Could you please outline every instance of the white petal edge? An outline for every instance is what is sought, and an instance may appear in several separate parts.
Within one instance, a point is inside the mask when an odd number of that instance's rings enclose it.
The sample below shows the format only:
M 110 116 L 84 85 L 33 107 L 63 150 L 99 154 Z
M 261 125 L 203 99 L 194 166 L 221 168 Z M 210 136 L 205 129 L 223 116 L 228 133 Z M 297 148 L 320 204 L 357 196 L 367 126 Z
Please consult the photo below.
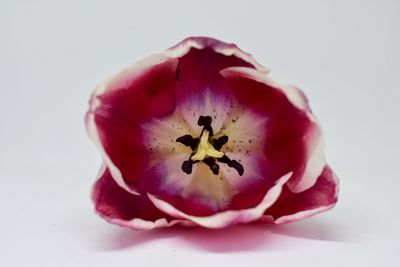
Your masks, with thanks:
M 179 58 L 183 56 L 188 53 L 191 48 L 202 49 L 206 47 L 210 47 L 217 53 L 222 54 L 226 56 L 234 56 L 243 60 L 248 63 L 252 64 L 257 70 L 262 72 L 266 74 L 270 72 L 270 69 L 260 64 L 254 59 L 252 55 L 240 49 L 237 45 L 230 43 L 225 43 L 216 39 L 207 37 L 188 37 L 178 44 L 170 48 L 164 52 L 165 55 L 174 58 Z
M 135 230 L 150 230 L 158 228 L 162 228 L 171 227 L 175 225 L 181 225 L 187 227 L 192 227 L 196 226 L 195 224 L 189 221 L 181 220 L 171 220 L 169 223 L 165 218 L 161 218 L 153 222 L 154 221 L 148 221 L 138 218 L 133 219 L 129 221 L 125 221 L 120 219 L 111 219 L 106 217 L 102 217 L 110 223 L 129 228 Z
M 129 192 L 133 194 L 140 195 L 137 191 L 132 189 L 126 184 L 120 171 L 111 160 L 102 145 L 100 139 L 95 122 L 94 117 L 94 113 L 88 112 L 86 116 L 86 125 L 87 131 L 90 137 L 100 153 L 102 157 L 105 164 L 109 169 L 112 177 L 119 186 Z
M 108 155 L 102 145 L 95 121 L 94 114 L 96 109 L 100 107 L 101 103 L 100 99 L 98 97 L 105 93 L 119 87 L 114 84 L 123 81 L 125 76 L 131 79 L 134 79 L 152 67 L 172 60 L 172 64 L 177 64 L 178 60 L 170 58 L 162 54 L 154 54 L 136 63 L 103 82 L 97 86 L 91 97 L 89 105 L 89 110 L 86 116 L 86 126 L 88 134 L 97 148 L 110 171 L 112 177 L 118 185 L 130 193 L 140 195 L 137 191 L 129 187 L 124 180 L 121 172 Z
M 203 227 L 216 229 L 219 228 L 223 228 L 234 224 L 251 222 L 261 218 L 264 213 L 269 207 L 273 205 L 280 195 L 284 184 L 288 181 L 292 174 L 292 171 L 278 179 L 273 187 L 269 189 L 262 201 L 256 206 L 252 208 L 239 210 L 230 210 L 221 212 L 208 216 L 191 216 L 177 209 L 169 203 L 160 199 L 153 195 L 148 194 L 149 198 L 158 209 L 174 217 L 184 219 L 192 222 Z
M 323 171 L 326 164 L 325 149 L 325 142 L 321 132 L 317 142 L 312 151 L 305 168 L 303 175 L 301 179 L 298 183 L 293 186 L 288 185 L 290 190 L 295 193 L 299 193 L 304 191 L 312 187 L 316 182 L 319 176 Z M 318 125 L 318 130 L 321 131 Z
M 144 220 L 140 218 L 135 218 L 131 220 L 125 220 L 114 218 L 110 218 L 99 212 L 95 210 L 97 214 L 110 223 L 129 228 L 135 230 L 151 230 L 157 228 L 162 228 L 171 227 L 178 224 L 187 227 L 192 227 L 196 225 L 190 221 L 177 219 L 176 220 L 172 220 L 168 222 L 166 218 L 161 218 L 154 221 L 150 221 Z M 94 202 L 95 190 L 97 182 L 103 175 L 107 168 L 107 164 L 103 161 L 95 182 L 92 188 L 92 199 Z
M 244 67 L 229 67 L 220 71 L 221 75 L 226 78 L 232 77 L 238 74 L 242 77 L 257 81 L 258 82 L 263 83 L 269 86 L 273 87 L 282 91 L 293 105 L 299 109 L 305 111 L 309 113 L 309 109 L 307 101 L 305 97 L 298 88 L 292 86 L 281 84 L 274 80 L 264 73 L 252 68 Z M 312 118 L 313 122 L 316 118 L 311 114 Z
M 261 222 L 265 222 L 277 224 L 285 224 L 301 220 L 310 217 L 328 210 L 332 208 L 336 205 L 336 201 L 332 203 L 331 204 L 322 206 L 312 209 L 308 210 L 300 211 L 296 213 L 283 216 L 279 217 L 275 221 L 271 215 L 264 215 L 260 220 Z M 339 192 L 339 180 L 336 174 L 332 171 L 332 179 L 333 179 L 336 186 L 335 187 L 335 194 L 334 199 L 336 199 L 337 200 Z
M 309 108 L 307 99 L 299 89 L 295 87 L 278 83 L 263 73 L 251 68 L 245 67 L 231 67 L 221 70 L 220 72 L 223 77 L 228 78 L 232 76 L 236 76 L 238 74 L 242 77 L 254 80 L 280 90 L 284 93 L 289 101 L 297 108 L 305 112 L 308 117 L 315 125 L 316 129 L 314 134 L 319 135 L 315 138 L 313 135 L 311 138 L 316 139 L 316 143 L 311 144 L 312 147 L 310 153 L 311 155 L 308 161 L 302 178 L 294 185 L 289 183 L 288 186 L 292 192 L 297 193 L 301 192 L 310 188 L 314 185 L 317 179 L 322 172 L 326 162 L 324 151 L 325 151 L 325 143 L 320 125 L 316 117 L 311 112 L 310 108 Z
M 112 85 L 121 81 L 122 81 L 124 77 L 129 77 L 131 80 L 139 76 L 150 68 L 154 66 L 159 65 L 168 61 L 173 61 L 176 65 L 178 62 L 178 60 L 167 56 L 162 53 L 156 53 L 145 58 L 139 61 L 124 69 L 115 75 L 112 76 L 101 83 L 97 86 L 91 97 L 90 106 L 91 110 L 95 110 L 100 104 L 100 100 L 96 98 L 111 89 L 110 88 L 114 89 L 118 87 Z

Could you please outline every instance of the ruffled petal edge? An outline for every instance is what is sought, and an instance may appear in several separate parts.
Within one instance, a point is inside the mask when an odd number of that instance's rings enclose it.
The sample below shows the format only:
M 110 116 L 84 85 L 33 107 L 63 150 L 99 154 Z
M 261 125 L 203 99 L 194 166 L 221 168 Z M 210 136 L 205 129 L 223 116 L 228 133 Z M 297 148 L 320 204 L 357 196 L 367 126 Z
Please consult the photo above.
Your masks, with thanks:
M 282 188 L 292 175 L 292 173 L 288 173 L 277 180 L 274 186 L 269 189 L 261 202 L 256 206 L 251 208 L 238 210 L 230 210 L 221 212 L 208 216 L 191 216 L 177 209 L 169 203 L 153 195 L 148 194 L 149 198 L 156 207 L 167 214 L 176 218 L 180 218 L 192 222 L 197 225 L 208 228 L 212 228 L 214 229 L 228 227 L 226 226 L 242 223 L 248 223 L 260 219 L 266 210 L 276 202 L 281 192 Z
M 183 56 L 189 52 L 191 48 L 202 49 L 209 47 L 217 53 L 222 54 L 226 56 L 234 56 L 241 59 L 250 64 L 254 66 L 257 70 L 266 74 L 270 72 L 270 69 L 260 64 L 254 59 L 252 55 L 240 49 L 236 44 L 230 43 L 226 43 L 213 38 L 205 37 L 188 37 L 176 45 L 170 48 L 164 52 L 165 55 L 174 58 L 179 58 Z
M 290 193 L 292 203 L 283 203 L 289 200 L 284 200 L 282 201 L 279 199 L 275 202 L 276 208 L 281 214 L 284 209 L 281 205 L 291 205 L 292 212 L 284 215 L 272 215 L 268 212 L 276 213 L 273 211 L 275 207 L 271 207 L 271 209 L 266 211 L 265 215 L 259 220 L 262 221 L 277 224 L 284 224 L 301 220 L 331 209 L 337 203 L 339 191 L 339 180 L 337 176 L 327 164 L 319 177 L 315 185 L 306 191 L 297 194 L 295 193 Z M 293 208 L 294 204 L 298 206 Z
M 170 227 L 176 225 L 180 225 L 188 227 L 195 226 L 195 224 L 191 222 L 186 220 L 176 219 L 167 219 L 168 215 L 165 214 L 165 217 L 161 217 L 153 221 L 151 220 L 146 220 L 140 217 L 127 220 L 121 219 L 123 218 L 118 218 L 115 214 L 111 215 L 109 209 L 111 208 L 105 208 L 100 204 L 102 204 L 108 200 L 103 198 L 104 188 L 106 182 L 101 179 L 107 179 L 106 174 L 107 166 L 104 162 L 98 174 L 97 179 L 92 189 L 92 194 L 91 196 L 92 200 L 95 205 L 95 212 L 108 222 L 114 224 L 125 227 L 135 230 L 149 230 L 157 228 L 161 228 Z M 125 198 L 129 198 L 129 194 L 134 198 L 138 198 L 138 195 L 130 193 L 126 191 L 120 191 L 118 197 Z M 122 208 L 120 207 L 113 207 L 116 208 Z M 113 179 L 110 176 L 109 179 Z M 122 187 L 121 190 L 125 190 Z M 106 206 L 111 204 L 108 203 Z M 153 207 L 155 209 L 157 208 Z

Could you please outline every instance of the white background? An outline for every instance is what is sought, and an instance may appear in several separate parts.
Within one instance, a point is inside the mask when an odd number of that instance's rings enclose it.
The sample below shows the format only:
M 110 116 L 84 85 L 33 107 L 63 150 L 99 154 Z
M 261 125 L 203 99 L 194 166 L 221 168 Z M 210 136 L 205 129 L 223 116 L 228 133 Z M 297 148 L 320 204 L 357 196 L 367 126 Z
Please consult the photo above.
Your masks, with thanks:
M 395 266 L 399 264 L 400 188 L 400 124 L 400 78 L 400 1 L 394 1 L 165 1 L 38 1 L 8 1 L 0 0 L 0 266 L 9 266 L 294 266 Z M 251 52 L 260 63 L 272 68 L 271 76 L 279 81 L 300 86 L 308 96 L 314 111 L 322 123 L 327 141 L 327 154 L 329 161 L 341 179 L 340 201 L 333 210 L 304 221 L 283 226 L 240 226 L 218 231 L 178 228 L 145 232 L 135 232 L 108 224 L 94 214 L 89 193 L 102 160 L 86 135 L 83 120 L 90 94 L 97 83 L 143 57 L 165 49 L 191 35 L 205 35 L 236 43 L 246 51 Z

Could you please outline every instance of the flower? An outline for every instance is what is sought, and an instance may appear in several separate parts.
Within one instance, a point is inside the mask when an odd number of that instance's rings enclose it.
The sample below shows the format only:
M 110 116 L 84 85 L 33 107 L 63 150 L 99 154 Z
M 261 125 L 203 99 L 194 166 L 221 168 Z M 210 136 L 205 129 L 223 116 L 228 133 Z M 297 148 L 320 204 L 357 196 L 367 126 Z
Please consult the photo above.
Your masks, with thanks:
M 204 37 L 191 37 L 164 52 L 149 57 L 123 71 L 99 85 L 90 98 L 90 108 L 86 115 L 86 125 L 89 135 L 101 153 L 103 164 L 94 187 L 92 197 L 98 214 L 110 222 L 135 229 L 148 229 L 171 226 L 175 224 L 203 226 L 209 228 L 220 228 L 235 224 L 256 221 L 266 221 L 278 224 L 299 220 L 329 209 L 336 203 L 338 192 L 338 179 L 326 162 L 324 155 L 324 142 L 319 124 L 309 108 L 307 99 L 301 91 L 295 87 L 279 84 L 268 77 L 269 70 L 256 62 L 251 55 L 244 52 L 235 45 Z

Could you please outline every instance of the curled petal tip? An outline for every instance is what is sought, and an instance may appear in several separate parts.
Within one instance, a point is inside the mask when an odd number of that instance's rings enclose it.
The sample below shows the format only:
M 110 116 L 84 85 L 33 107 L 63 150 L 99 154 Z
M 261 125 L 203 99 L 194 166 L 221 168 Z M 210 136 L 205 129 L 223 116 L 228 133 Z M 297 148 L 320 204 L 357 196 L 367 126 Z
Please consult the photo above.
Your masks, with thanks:
M 264 216 L 271 218 L 273 223 L 280 224 L 288 223 L 307 218 L 330 209 L 335 206 L 338 199 L 339 187 L 339 181 L 336 174 L 331 169 L 329 166 L 325 166 L 322 172 L 318 177 L 315 184 L 310 188 L 300 193 L 294 193 L 288 189 L 284 189 L 281 195 L 274 205 L 270 209 L 265 212 Z
M 207 48 L 211 49 L 215 52 L 227 56 L 233 56 L 243 60 L 251 65 L 260 71 L 266 74 L 270 73 L 270 69 L 260 64 L 254 59 L 252 55 L 240 49 L 236 44 L 230 43 L 226 43 L 216 39 L 208 37 L 203 37 L 189 37 L 185 39 L 178 44 L 172 47 L 165 51 L 165 54 L 169 56 L 174 58 L 181 57 L 188 53 L 192 48 L 199 49 L 203 49 Z

